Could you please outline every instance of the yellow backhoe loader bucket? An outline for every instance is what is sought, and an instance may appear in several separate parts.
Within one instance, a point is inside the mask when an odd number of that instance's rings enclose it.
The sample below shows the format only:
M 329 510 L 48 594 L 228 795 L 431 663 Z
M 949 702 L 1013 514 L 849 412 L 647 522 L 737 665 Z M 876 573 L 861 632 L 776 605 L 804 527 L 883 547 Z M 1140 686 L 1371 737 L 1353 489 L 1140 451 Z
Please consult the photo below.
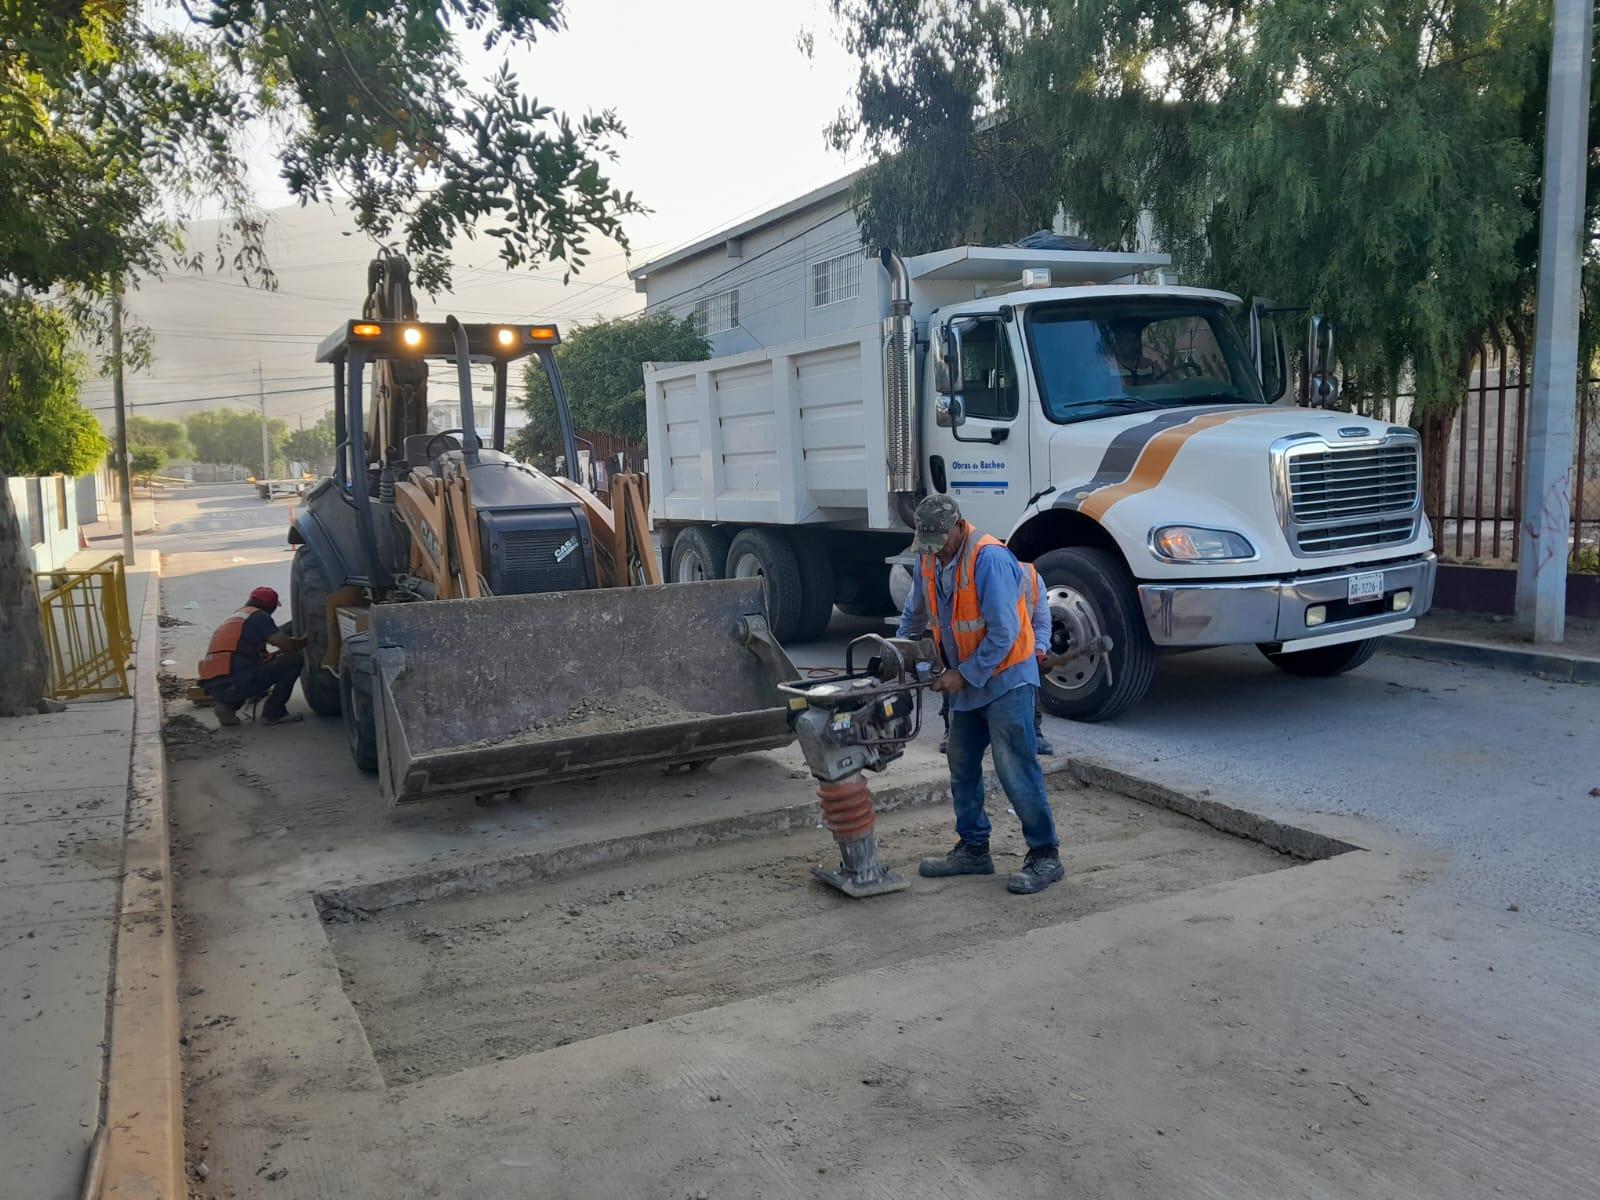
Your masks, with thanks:
M 767 632 L 765 594 L 759 578 L 373 606 L 369 614 L 376 660 L 378 754 L 381 790 L 391 804 L 465 793 L 481 794 L 512 790 L 540 780 L 645 766 L 684 764 L 785 745 L 792 739 L 777 684 L 797 673 Z

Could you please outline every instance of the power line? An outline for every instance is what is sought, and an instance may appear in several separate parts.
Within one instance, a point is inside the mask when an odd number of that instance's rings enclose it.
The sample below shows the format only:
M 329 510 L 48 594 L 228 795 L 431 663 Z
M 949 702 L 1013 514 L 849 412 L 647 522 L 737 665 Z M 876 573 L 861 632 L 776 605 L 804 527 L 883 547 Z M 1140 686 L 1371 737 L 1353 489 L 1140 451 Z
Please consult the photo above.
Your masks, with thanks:
M 139 409 L 180 404 L 193 404 L 257 398 L 258 393 L 249 392 L 232 394 L 138 402 L 131 406 Z M 302 394 L 312 392 L 332 391 L 332 383 L 318 387 L 303 387 L 265 391 L 265 395 Z M 111 411 L 111 406 L 86 406 L 91 411 Z

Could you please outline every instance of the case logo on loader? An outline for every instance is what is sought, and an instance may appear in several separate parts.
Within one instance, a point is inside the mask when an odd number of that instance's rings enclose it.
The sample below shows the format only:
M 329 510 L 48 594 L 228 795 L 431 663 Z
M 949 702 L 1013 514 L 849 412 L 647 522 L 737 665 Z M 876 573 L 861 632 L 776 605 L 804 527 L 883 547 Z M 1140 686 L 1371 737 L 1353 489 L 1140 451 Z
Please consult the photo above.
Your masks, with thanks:
M 579 536 L 575 534 L 554 551 L 554 558 L 557 563 L 562 562 L 579 548 L 580 542 Z

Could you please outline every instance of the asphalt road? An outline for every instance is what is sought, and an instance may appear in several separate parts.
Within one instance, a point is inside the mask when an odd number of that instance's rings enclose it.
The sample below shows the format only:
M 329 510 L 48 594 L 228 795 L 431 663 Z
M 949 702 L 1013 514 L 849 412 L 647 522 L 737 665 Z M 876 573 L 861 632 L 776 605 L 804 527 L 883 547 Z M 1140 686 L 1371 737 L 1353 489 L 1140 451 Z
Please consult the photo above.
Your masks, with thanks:
M 1526 917 L 1566 930 L 1600 935 L 1600 796 L 1600 695 L 1600 689 L 1383 654 L 1351 675 L 1331 680 L 1296 679 L 1278 672 L 1252 649 L 1227 649 L 1166 659 L 1144 705 L 1106 726 L 1078 726 L 1052 720 L 1049 728 L 1058 748 L 1177 785 L 1247 798 L 1253 806 L 1287 812 L 1311 810 L 1361 815 L 1448 852 L 1456 862 L 1447 885 L 1469 898 L 1503 908 L 1514 903 Z M 270 584 L 287 595 L 289 555 L 285 540 L 290 502 L 262 503 L 240 485 L 213 485 L 178 491 L 160 504 L 161 533 L 141 541 L 163 550 L 163 604 L 170 615 L 196 622 L 196 629 L 172 631 L 173 655 L 193 658 L 196 643 L 257 584 Z M 802 665 L 839 663 L 845 637 L 873 626 L 840 616 L 825 642 L 794 650 Z

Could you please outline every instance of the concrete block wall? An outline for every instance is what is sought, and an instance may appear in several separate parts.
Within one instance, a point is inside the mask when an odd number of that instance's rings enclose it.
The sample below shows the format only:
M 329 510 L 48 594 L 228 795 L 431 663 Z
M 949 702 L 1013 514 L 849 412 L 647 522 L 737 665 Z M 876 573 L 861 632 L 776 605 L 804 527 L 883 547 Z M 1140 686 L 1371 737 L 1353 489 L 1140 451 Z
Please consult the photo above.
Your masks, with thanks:
M 25 478 L 8 478 L 7 483 L 13 507 L 18 517 L 24 540 L 28 544 L 35 571 L 59 570 L 78 551 L 80 534 L 76 482 L 63 475 Z

